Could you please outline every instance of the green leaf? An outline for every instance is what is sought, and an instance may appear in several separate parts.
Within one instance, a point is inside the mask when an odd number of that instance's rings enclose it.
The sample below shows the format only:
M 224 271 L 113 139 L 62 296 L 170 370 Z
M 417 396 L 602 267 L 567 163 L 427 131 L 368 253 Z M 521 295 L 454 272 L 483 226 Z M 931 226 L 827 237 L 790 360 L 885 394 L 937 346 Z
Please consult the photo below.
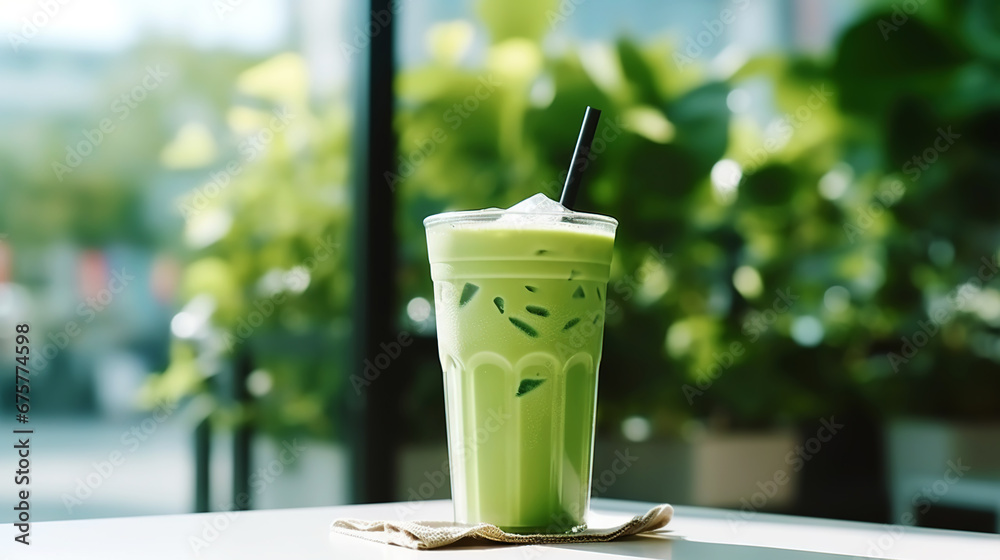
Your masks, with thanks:
M 563 331 L 565 331 L 571 328 L 580 322 L 580 318 L 574 318 L 567 322 L 565 326 L 563 327 Z
M 519 37 L 537 41 L 541 40 L 549 29 L 560 22 L 559 6 L 555 0 L 481 0 L 478 7 L 478 12 L 490 34 L 492 43 L 498 43 L 511 38 Z
M 877 115 L 883 114 L 900 96 L 909 95 L 935 98 L 947 95 L 949 81 L 945 77 L 969 57 L 950 39 L 934 30 L 914 15 L 900 25 L 893 24 L 893 12 L 883 12 L 859 21 L 843 33 L 830 73 L 838 90 L 840 106 L 849 111 Z
M 635 103 L 646 104 L 659 107 L 664 101 L 659 93 L 654 75 L 635 44 L 628 39 L 620 39 L 617 44 L 618 55 L 623 73 L 633 89 Z
M 724 156 L 728 144 L 729 130 L 729 113 L 726 100 L 730 89 L 723 83 L 709 83 L 690 91 L 668 105 L 666 113 L 669 120 L 674 124 L 676 129 L 674 143 L 688 153 L 684 156 L 696 162 L 697 173 L 707 173 L 716 162 Z M 674 169 L 665 165 L 662 169 Z
M 519 397 L 524 395 L 533 390 L 539 386 L 547 380 L 544 377 L 539 379 L 524 379 L 521 381 L 515 396 Z
M 754 205 L 780 205 L 788 203 L 797 186 L 797 178 L 793 169 L 787 166 L 779 165 L 769 165 L 747 176 L 745 182 L 741 187 L 740 202 Z
M 532 327 L 523 321 L 514 317 L 510 317 L 509 320 L 512 324 L 525 334 L 531 337 L 536 338 L 539 336 L 537 331 Z
M 529 305 L 525 307 L 527 311 L 532 314 L 543 317 L 548 317 L 550 313 L 546 308 L 539 306 Z
M 466 283 L 463 288 L 459 303 L 459 307 L 464 307 L 475 295 L 478 292 L 479 288 L 477 285 L 470 283 Z

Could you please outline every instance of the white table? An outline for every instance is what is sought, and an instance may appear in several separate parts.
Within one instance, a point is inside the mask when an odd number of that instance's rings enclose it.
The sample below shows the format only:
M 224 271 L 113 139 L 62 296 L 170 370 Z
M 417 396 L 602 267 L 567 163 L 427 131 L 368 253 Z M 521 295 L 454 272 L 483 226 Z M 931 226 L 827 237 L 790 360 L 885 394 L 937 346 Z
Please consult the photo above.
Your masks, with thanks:
M 388 546 L 328 533 L 331 520 L 342 517 L 376 519 L 450 519 L 452 509 L 449 501 L 432 501 L 413 504 L 381 504 L 244 512 L 159 516 L 38 523 L 32 525 L 30 548 L 12 542 L 13 527 L 7 523 L 3 530 L 0 558 L 134 560 L 198 558 L 243 560 L 261 558 L 308 560 L 418 559 L 439 558 L 456 560 L 468 558 L 532 560 L 623 558 L 762 560 L 823 560 L 867 555 L 903 559 L 1000 559 L 1000 536 L 980 534 L 759 514 L 741 520 L 737 511 L 678 506 L 668 536 L 643 536 L 612 543 L 520 547 L 510 546 L 470 546 L 432 551 L 418 551 Z M 590 519 L 592 526 L 610 526 L 647 510 L 652 504 L 595 499 Z

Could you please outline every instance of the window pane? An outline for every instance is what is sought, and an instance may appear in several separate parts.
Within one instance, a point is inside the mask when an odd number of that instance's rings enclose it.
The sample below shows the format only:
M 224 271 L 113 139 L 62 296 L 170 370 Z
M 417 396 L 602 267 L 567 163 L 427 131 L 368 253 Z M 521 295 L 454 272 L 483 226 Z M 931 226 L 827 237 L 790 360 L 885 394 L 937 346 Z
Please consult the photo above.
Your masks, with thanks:
M 349 340 L 351 221 L 350 157 L 355 57 L 340 46 L 364 15 L 343 2 L 134 2 L 106 0 L 85 7 L 59 4 L 54 15 L 29 2 L 5 3 L 0 14 L 0 30 L 18 39 L 0 59 L 0 121 L 5 132 L 0 141 L 0 337 L 5 364 L 14 360 L 14 325 L 31 324 L 31 425 L 36 431 L 32 520 L 47 520 L 234 509 L 234 476 L 248 477 L 242 486 L 252 507 L 324 505 L 347 502 L 350 483 L 341 411 Z M 197 433 L 203 434 L 209 485 L 197 503 Z M 237 426 L 252 425 L 248 462 L 233 450 Z M 3 412 L 13 414 L 11 399 L 3 399 Z

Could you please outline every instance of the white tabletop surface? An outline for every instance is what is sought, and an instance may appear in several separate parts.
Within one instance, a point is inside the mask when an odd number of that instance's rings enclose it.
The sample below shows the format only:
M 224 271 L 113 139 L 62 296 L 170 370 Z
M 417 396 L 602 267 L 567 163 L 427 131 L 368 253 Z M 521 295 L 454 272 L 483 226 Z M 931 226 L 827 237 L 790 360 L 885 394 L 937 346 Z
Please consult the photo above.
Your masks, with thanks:
M 31 527 L 31 546 L 13 543 L 14 526 L 4 526 L 0 558 L 70 560 L 74 559 L 131 560 L 202 558 L 207 559 L 378 559 L 382 560 L 443 558 L 448 559 L 480 558 L 498 560 L 631 558 L 759 560 L 824 560 L 864 556 L 904 559 L 1000 559 L 1000 536 L 762 514 L 758 513 L 743 521 L 735 511 L 678 506 L 668 532 L 659 536 L 641 536 L 610 543 L 532 546 L 465 546 L 434 551 L 417 551 L 373 543 L 345 536 L 330 535 L 329 524 L 335 518 L 386 519 L 451 519 L 451 506 L 449 501 L 433 501 L 414 504 L 381 504 L 227 513 L 198 514 L 34 523 Z M 592 527 L 613 526 L 647 510 L 653 504 L 595 499 L 589 521 Z

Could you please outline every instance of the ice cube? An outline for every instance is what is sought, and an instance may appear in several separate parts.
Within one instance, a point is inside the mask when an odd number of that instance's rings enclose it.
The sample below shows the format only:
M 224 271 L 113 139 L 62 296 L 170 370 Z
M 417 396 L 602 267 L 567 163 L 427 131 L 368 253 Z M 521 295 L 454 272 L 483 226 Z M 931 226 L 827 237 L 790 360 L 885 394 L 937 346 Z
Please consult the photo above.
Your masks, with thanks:
M 570 210 L 543 194 L 539 193 L 520 202 L 503 211 L 498 221 L 508 227 L 515 227 L 533 224 L 539 224 L 558 223 L 562 221 L 562 215 L 571 214 Z
M 551 199 L 544 194 L 538 193 L 514 205 L 507 209 L 508 212 L 529 213 L 566 213 L 571 212 L 559 203 Z

